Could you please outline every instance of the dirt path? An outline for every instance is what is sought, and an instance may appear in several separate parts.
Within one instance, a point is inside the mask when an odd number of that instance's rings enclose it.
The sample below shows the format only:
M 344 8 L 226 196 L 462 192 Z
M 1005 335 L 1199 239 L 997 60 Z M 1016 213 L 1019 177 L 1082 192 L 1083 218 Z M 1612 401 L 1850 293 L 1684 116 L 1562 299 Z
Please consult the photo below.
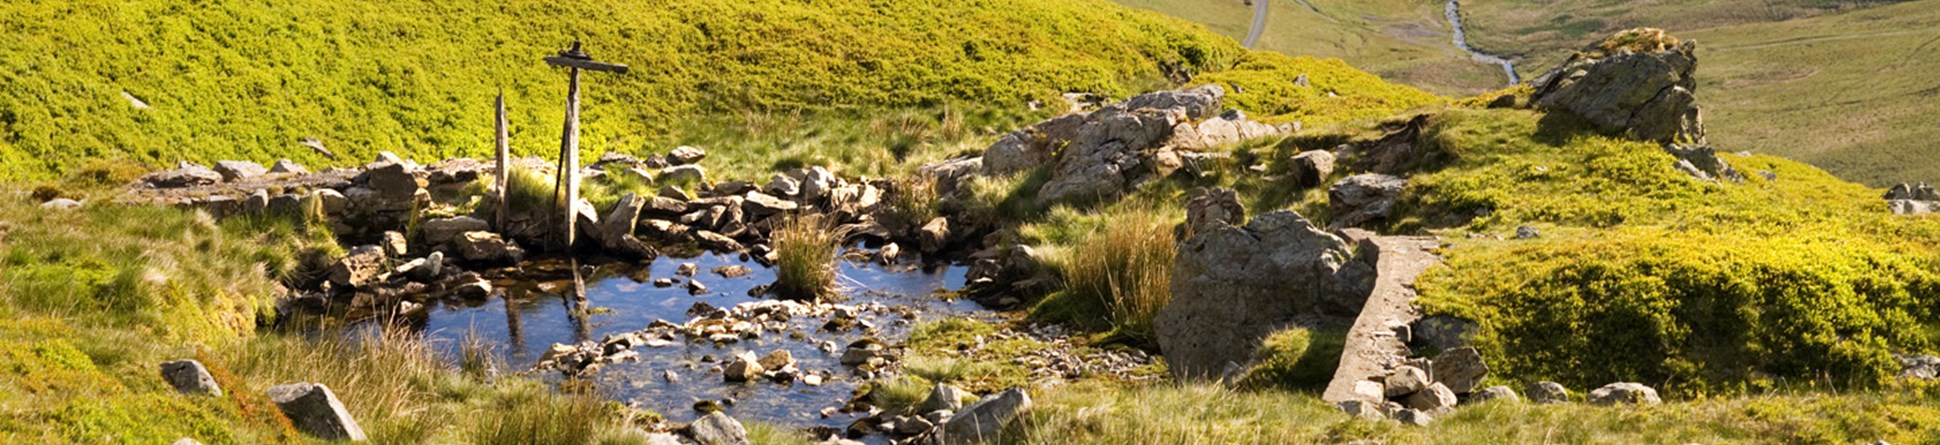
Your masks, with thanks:
M 1249 49 L 1254 47 L 1265 31 L 1270 0 L 1253 0 L 1250 2 L 1255 8 L 1253 18 L 1249 32 L 1242 45 Z
M 1410 324 L 1421 316 L 1410 305 L 1417 295 L 1414 288 L 1416 278 L 1425 270 L 1442 261 L 1433 251 L 1439 245 L 1434 237 L 1396 237 L 1378 236 L 1364 230 L 1348 229 L 1346 236 L 1361 245 L 1362 252 L 1376 252 L 1377 281 L 1373 291 L 1348 334 L 1337 372 L 1323 394 L 1323 400 L 1333 403 L 1351 400 L 1381 401 L 1381 394 L 1368 395 L 1355 390 L 1358 382 L 1368 381 L 1386 375 L 1388 367 L 1409 355 L 1407 347 L 1394 333 L 1393 326 Z

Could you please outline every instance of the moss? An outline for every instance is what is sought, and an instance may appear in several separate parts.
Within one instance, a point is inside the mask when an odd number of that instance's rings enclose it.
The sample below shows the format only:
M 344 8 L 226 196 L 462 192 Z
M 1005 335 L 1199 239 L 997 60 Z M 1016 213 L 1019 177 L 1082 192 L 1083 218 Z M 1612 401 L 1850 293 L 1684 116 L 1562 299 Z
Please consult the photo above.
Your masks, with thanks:
M 1337 331 L 1314 332 L 1303 328 L 1290 328 L 1268 335 L 1255 353 L 1254 364 L 1238 382 L 1244 387 L 1263 389 L 1274 389 L 1318 394 L 1326 388 L 1339 364 L 1345 341 L 1345 333 Z

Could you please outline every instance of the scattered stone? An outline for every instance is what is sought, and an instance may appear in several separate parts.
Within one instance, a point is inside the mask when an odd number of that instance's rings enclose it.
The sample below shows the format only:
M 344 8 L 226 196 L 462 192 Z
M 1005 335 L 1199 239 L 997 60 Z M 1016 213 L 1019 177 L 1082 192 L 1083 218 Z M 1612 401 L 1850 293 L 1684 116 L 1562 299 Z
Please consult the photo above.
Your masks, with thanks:
M 752 273 L 751 269 L 745 266 L 739 265 L 728 265 L 714 268 L 710 271 L 722 277 L 731 279 L 746 276 Z
M 690 439 L 701 445 L 750 445 L 745 428 L 739 422 L 720 411 L 714 411 L 690 424 L 687 430 Z
M 698 266 L 694 263 L 689 262 L 687 263 L 682 263 L 677 266 L 675 272 L 676 275 L 690 277 L 694 276 L 698 271 Z
M 382 249 L 377 246 L 367 245 L 352 248 L 345 257 L 341 259 L 331 266 L 328 272 L 328 281 L 337 287 L 352 288 L 362 287 L 375 283 L 380 275 L 386 271 L 384 264 L 386 258 Z
M 367 441 L 365 433 L 330 389 L 321 384 L 307 383 L 296 383 L 274 386 L 267 390 L 268 396 L 299 431 L 326 440 L 338 440 Z
M 941 438 L 943 443 L 947 445 L 984 443 L 997 441 L 1005 426 L 1028 412 L 1032 406 L 1032 402 L 1028 394 L 1021 389 L 1011 389 L 988 397 L 983 400 L 960 411 L 943 426 Z
M 724 378 L 730 382 L 744 382 L 753 380 L 760 377 L 766 370 L 759 360 L 752 352 L 742 352 L 735 355 L 734 359 L 727 363 L 723 369 Z
M 1436 382 L 1419 391 L 1414 393 L 1408 397 L 1406 405 L 1411 408 L 1429 412 L 1437 412 L 1444 409 L 1453 408 L 1458 402 L 1457 395 L 1441 382 Z
M 163 378 L 180 393 L 206 395 L 221 397 L 224 393 L 212 376 L 200 362 L 192 359 L 177 360 L 160 364 L 160 371 Z
M 232 182 L 255 178 L 269 172 L 262 166 L 254 162 L 246 161 L 218 161 L 214 169 L 226 182 Z
M 460 255 L 465 261 L 498 264 L 516 263 L 524 257 L 524 251 L 516 243 L 502 238 L 496 233 L 480 231 L 471 231 L 463 234 L 455 240 L 456 247 Z
M 677 166 L 695 164 L 704 159 L 708 154 L 703 150 L 699 148 L 690 146 L 680 146 L 667 153 L 666 160 L 671 164 Z
M 796 363 L 790 352 L 785 349 L 777 349 L 761 357 L 757 362 L 763 370 L 778 371 L 794 367 Z
M 1405 425 L 1418 426 L 1426 426 L 1433 422 L 1432 416 L 1426 412 L 1416 409 L 1403 409 L 1395 412 L 1394 419 Z
M 652 286 L 659 288 L 668 288 L 673 286 L 677 284 L 676 280 L 669 278 L 659 278 L 652 281 Z
M 1175 378 L 1217 378 L 1228 364 L 1249 361 L 1256 346 L 1274 328 L 1296 319 L 1351 319 L 1359 313 L 1374 285 L 1373 267 L 1361 261 L 1348 261 L 1354 249 L 1342 239 L 1316 227 L 1294 212 L 1282 210 L 1256 216 L 1244 228 L 1217 224 L 1180 244 L 1173 268 L 1172 301 L 1161 310 L 1154 322 L 1157 341 Z
M 1531 402 L 1541 404 L 1557 404 L 1569 402 L 1570 396 L 1569 391 L 1557 382 L 1543 381 L 1531 385 L 1524 390 Z
M 436 218 L 423 221 L 419 226 L 419 233 L 426 245 L 439 246 L 456 239 L 468 232 L 486 232 L 491 230 L 490 224 L 484 220 L 468 216 L 460 216 L 448 218 Z
M 1480 403 L 1494 400 L 1511 403 L 1520 402 L 1520 398 L 1514 390 L 1506 386 L 1492 386 L 1475 392 L 1471 397 L 1474 403 Z
M 1291 181 L 1299 187 L 1306 188 L 1318 187 L 1335 170 L 1336 157 L 1333 153 L 1322 150 L 1311 150 L 1292 156 L 1288 174 Z
M 1589 393 L 1588 398 L 1589 402 L 1596 405 L 1614 405 L 1618 404 L 1639 405 L 1651 405 L 1660 404 L 1661 400 L 1654 389 L 1638 383 L 1624 382 L 1610 384 L 1594 390 Z
M 1434 360 L 1432 374 L 1436 381 L 1445 385 L 1456 394 L 1468 394 L 1479 385 L 1489 370 L 1479 353 L 1471 346 L 1442 351 Z
M 921 417 L 905 417 L 896 422 L 896 426 L 894 432 L 901 435 L 910 436 L 924 433 L 933 429 L 935 425 L 926 419 Z
M 971 394 L 947 384 L 937 383 L 928 396 L 917 408 L 917 412 L 930 412 L 946 410 L 954 412 L 963 409 L 962 399 Z
M 288 159 L 279 159 L 268 170 L 269 173 L 298 175 L 307 175 L 311 173 L 302 165 Z
M 1332 228 L 1359 227 L 1366 223 L 1384 220 L 1390 215 L 1393 206 L 1408 183 L 1407 179 L 1378 173 L 1371 173 L 1347 177 L 1329 188 L 1329 206 L 1335 216 Z
M 794 202 L 759 192 L 748 192 L 744 201 L 742 209 L 750 218 L 758 219 L 773 215 L 797 210 L 800 206 Z
M 179 188 L 214 184 L 221 181 L 223 177 L 220 173 L 203 166 L 185 163 L 178 169 L 153 175 L 146 180 L 150 185 L 159 188 Z
M 800 182 L 785 174 L 778 173 L 773 175 L 769 183 L 764 189 L 769 193 L 779 196 L 790 197 L 795 196 L 800 193 L 801 187 Z
M 1425 370 L 1412 366 L 1401 366 L 1388 376 L 1383 383 L 1384 391 L 1383 398 L 1392 398 L 1406 396 L 1421 391 L 1429 385 L 1429 378 Z
M 347 197 L 340 192 L 328 188 L 316 190 L 312 195 L 312 199 L 318 200 L 323 212 L 327 215 L 340 215 L 349 210 L 350 203 Z
M 481 277 L 472 274 L 464 278 L 460 278 L 460 283 L 452 288 L 452 295 L 457 298 L 473 300 L 481 300 L 489 298 L 494 293 L 494 287 L 491 282 Z

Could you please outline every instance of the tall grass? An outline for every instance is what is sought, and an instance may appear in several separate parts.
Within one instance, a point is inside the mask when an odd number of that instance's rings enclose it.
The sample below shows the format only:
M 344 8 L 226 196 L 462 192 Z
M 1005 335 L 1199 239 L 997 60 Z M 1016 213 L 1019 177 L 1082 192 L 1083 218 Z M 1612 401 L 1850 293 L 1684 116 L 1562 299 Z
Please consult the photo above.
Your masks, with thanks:
M 920 227 L 939 214 L 938 203 L 942 200 L 934 179 L 919 175 L 910 175 L 892 179 L 875 214 L 876 219 L 885 227 L 892 231 L 905 231 Z
M 1116 333 L 1141 341 L 1153 341 L 1152 320 L 1171 299 L 1171 271 L 1177 249 L 1173 236 L 1174 219 L 1167 212 L 1148 206 L 1134 206 L 1129 209 L 1115 212 L 1109 217 L 1110 223 L 1101 230 L 1058 252 L 1052 262 L 1064 279 L 1066 298 L 1094 299 L 1106 310 L 1109 321 Z
M 776 281 L 769 291 L 782 298 L 800 300 L 820 300 L 836 296 L 836 258 L 838 248 L 844 237 L 820 213 L 789 218 L 773 231 L 773 237 L 776 254 Z

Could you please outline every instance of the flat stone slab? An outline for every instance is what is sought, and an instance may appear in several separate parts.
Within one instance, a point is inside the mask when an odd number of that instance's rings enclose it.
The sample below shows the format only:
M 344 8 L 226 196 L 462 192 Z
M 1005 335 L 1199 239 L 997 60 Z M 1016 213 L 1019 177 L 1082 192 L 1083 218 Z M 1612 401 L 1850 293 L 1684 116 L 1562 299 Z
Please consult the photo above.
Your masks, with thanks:
M 1384 402 L 1381 392 L 1357 391 L 1362 382 L 1380 381 L 1392 367 L 1400 364 L 1410 353 L 1403 339 L 1396 335 L 1394 327 L 1410 325 L 1421 316 L 1411 305 L 1416 296 L 1415 280 L 1427 269 L 1441 262 L 1441 258 L 1432 252 L 1440 245 L 1434 237 L 1401 237 L 1379 236 L 1365 230 L 1347 229 L 1342 232 L 1349 240 L 1358 244 L 1362 255 L 1375 254 L 1376 278 L 1374 289 L 1347 335 L 1340 362 L 1335 375 L 1321 397 L 1331 405 L 1353 400 L 1377 404 Z

